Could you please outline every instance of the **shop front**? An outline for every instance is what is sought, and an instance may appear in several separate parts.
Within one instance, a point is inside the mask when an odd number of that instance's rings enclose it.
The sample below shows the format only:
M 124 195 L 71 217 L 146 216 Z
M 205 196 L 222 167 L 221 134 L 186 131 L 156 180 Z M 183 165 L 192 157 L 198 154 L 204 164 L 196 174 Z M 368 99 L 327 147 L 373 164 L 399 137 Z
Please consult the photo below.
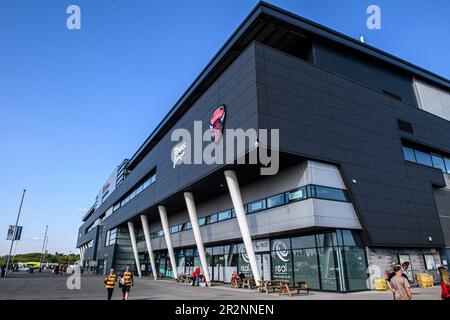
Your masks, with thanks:
M 364 247 L 357 232 L 348 230 L 333 230 L 324 232 L 254 240 L 253 241 L 259 272 L 264 280 L 283 280 L 291 282 L 306 281 L 314 290 L 347 292 L 352 291 L 367 290 L 367 261 Z M 229 283 L 233 272 L 243 273 L 248 277 L 252 276 L 250 262 L 245 249 L 243 243 L 227 243 L 222 245 L 206 246 L 206 255 L 211 281 Z M 175 249 L 175 254 L 178 274 L 183 273 L 189 275 L 201 264 L 197 250 L 193 248 Z M 157 251 L 154 256 L 159 274 L 168 277 L 173 277 L 173 272 L 166 251 Z

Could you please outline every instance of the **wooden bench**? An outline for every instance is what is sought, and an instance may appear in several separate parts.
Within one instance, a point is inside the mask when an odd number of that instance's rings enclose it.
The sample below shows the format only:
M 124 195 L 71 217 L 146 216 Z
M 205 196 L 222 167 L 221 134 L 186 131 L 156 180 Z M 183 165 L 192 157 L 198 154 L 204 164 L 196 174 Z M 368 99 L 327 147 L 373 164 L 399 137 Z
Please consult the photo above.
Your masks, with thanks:
M 292 296 L 293 291 L 297 290 L 297 294 L 301 293 L 299 292 L 301 291 L 305 291 L 309 296 L 311 288 L 310 287 L 306 282 L 295 282 L 295 284 L 291 286 L 289 282 L 282 282 L 280 289 L 279 295 L 284 294 L 282 293 L 286 292 L 290 295 L 288 296 Z

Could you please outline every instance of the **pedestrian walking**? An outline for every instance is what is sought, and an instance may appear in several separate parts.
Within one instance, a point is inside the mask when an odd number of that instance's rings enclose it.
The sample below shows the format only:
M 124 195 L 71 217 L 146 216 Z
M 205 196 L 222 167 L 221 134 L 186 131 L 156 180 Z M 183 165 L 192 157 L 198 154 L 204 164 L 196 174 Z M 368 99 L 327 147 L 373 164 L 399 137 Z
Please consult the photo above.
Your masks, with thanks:
M 441 280 L 441 290 L 442 288 L 441 294 L 441 298 L 444 300 L 449 300 L 450 302 L 450 281 L 448 272 L 446 268 L 444 267 L 439 267 L 438 269 Z
M 412 293 L 409 282 L 406 278 L 402 276 L 403 272 L 402 266 L 398 265 L 397 264 L 394 268 L 395 276 L 393 276 L 390 282 L 394 295 L 394 299 L 397 300 L 411 300 L 412 298 Z
M 134 282 L 133 275 L 131 271 L 129 266 L 127 266 L 125 270 L 122 274 L 119 281 L 119 284 L 121 287 L 123 295 L 123 300 L 128 300 L 130 290 L 133 285 L 134 287 Z
M 109 275 L 105 276 L 104 280 L 105 286 L 107 290 L 107 300 L 111 300 L 112 296 L 118 276 L 115 273 L 113 267 L 110 271 Z

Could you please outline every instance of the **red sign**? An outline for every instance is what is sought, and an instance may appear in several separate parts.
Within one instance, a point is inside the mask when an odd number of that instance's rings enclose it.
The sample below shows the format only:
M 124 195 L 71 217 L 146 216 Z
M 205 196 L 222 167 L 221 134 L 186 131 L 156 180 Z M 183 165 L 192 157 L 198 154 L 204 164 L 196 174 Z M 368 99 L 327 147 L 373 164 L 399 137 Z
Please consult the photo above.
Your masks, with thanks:
M 225 105 L 221 105 L 215 109 L 210 118 L 210 128 L 212 131 L 212 140 L 216 143 L 218 143 L 222 135 L 224 124 L 226 111 L 225 113 Z

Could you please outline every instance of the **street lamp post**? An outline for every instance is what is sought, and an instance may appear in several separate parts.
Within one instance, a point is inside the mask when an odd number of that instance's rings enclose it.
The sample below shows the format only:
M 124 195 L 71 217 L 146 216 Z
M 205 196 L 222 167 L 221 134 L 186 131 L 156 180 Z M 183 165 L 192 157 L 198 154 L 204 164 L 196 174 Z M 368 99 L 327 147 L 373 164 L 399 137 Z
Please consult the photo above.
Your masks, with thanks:
M 13 247 L 14 242 L 16 237 L 17 229 L 21 212 L 25 194 L 26 193 L 26 189 L 23 189 L 23 193 L 22 196 L 18 213 L 15 226 L 14 227 L 13 238 L 12 236 L 11 244 L 7 260 L 6 268 L 4 277 L 7 278 L 9 266 L 10 259 Z
M 44 253 L 45 244 L 47 236 L 48 226 L 47 224 L 46 226 L 45 233 L 44 237 L 43 242 L 41 253 L 40 260 L 40 270 L 42 270 L 43 257 Z

